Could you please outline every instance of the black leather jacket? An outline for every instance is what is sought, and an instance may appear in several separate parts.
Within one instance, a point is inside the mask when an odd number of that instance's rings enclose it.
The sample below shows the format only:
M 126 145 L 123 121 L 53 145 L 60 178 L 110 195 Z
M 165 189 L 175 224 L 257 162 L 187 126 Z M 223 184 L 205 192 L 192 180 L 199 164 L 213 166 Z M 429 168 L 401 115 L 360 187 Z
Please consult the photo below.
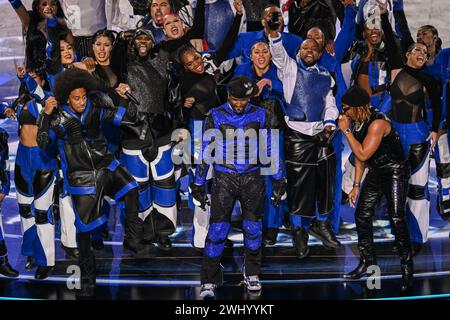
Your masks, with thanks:
M 68 191 L 73 193 L 73 187 L 95 187 L 96 175 L 98 171 L 110 165 L 115 159 L 113 154 L 108 151 L 108 144 L 102 132 L 102 123 L 107 122 L 111 122 L 118 126 L 135 122 L 137 113 L 137 109 L 131 106 L 126 109 L 122 107 L 117 108 L 113 105 L 112 101 L 106 94 L 99 92 L 93 92 L 89 94 L 87 107 L 81 116 L 76 114 L 67 106 L 63 106 L 59 108 L 58 112 L 50 116 L 42 112 L 38 120 L 39 129 L 37 139 L 38 145 L 43 148 L 47 147 L 53 143 L 56 143 L 61 157 L 61 163 L 64 174 L 66 187 L 68 187 Z

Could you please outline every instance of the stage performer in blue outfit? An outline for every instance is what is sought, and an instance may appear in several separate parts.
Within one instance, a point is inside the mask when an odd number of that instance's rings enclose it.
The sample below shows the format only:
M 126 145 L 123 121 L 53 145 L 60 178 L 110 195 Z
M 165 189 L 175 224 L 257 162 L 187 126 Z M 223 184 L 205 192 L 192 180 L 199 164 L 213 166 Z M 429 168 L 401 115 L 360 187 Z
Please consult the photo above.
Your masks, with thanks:
M 345 8 L 345 13 L 343 26 L 334 42 L 333 49 L 329 52 L 326 47 L 329 39 L 326 39 L 325 33 L 319 27 L 314 27 L 307 32 L 307 38 L 316 40 L 323 54 L 317 64 L 328 70 L 336 81 L 336 86 L 333 91 L 335 92 L 336 102 L 339 111 L 342 112 L 341 99 L 347 87 L 342 70 L 342 64 L 354 40 L 356 29 L 356 24 L 355 19 L 357 10 L 353 0 L 347 0 L 344 2 Z M 340 218 L 340 212 L 342 193 L 341 189 L 342 181 L 342 154 L 344 147 L 342 140 L 342 134 L 338 133 L 332 142 L 336 155 L 336 172 L 335 183 L 334 208 L 330 215 L 330 219 L 333 229 L 336 234 L 339 232 Z
M 253 103 L 267 109 L 277 116 L 278 124 L 284 123 L 284 105 L 283 86 L 277 75 L 277 69 L 272 62 L 269 46 L 266 42 L 256 42 L 251 49 L 251 63 L 246 63 L 238 65 L 235 71 L 235 76 L 239 75 L 243 75 L 257 82 L 259 93 L 258 97 L 255 97 Z M 271 203 L 270 199 L 272 195 L 272 185 L 270 177 L 266 175 L 266 197 L 263 224 L 264 229 L 263 240 L 265 245 L 272 245 L 276 244 L 278 233 L 283 221 L 283 214 L 285 207 L 285 203 L 279 206 L 275 206 Z M 282 146 L 283 140 L 283 133 L 280 126 L 280 143 Z M 280 159 L 284 159 L 284 154 L 282 148 L 280 148 Z
M 8 261 L 8 253 L 5 241 L 4 234 L 2 215 L 1 206 L 5 198 L 9 194 L 10 188 L 9 156 L 8 137 L 8 133 L 2 128 L 0 128 L 0 274 L 7 277 L 18 277 L 19 273 L 11 267 Z M 9 106 L 5 103 L 1 103 L 0 106 L 1 109 L 5 109 Z M 4 118 L 4 116 L 0 115 L 0 118 Z
M 255 82 L 246 77 L 239 76 L 230 81 L 228 88 L 228 103 L 213 109 L 209 112 L 205 120 L 203 129 L 204 137 L 201 148 L 203 155 L 202 164 L 197 165 L 195 181 L 190 187 L 197 204 L 204 207 L 207 201 L 206 188 L 205 184 L 207 171 L 210 165 L 214 166 L 214 179 L 211 192 L 211 208 L 210 225 L 206 242 L 201 274 L 201 298 L 214 298 L 217 285 L 222 285 L 223 277 L 220 263 L 226 239 L 231 227 L 230 223 L 232 211 L 237 200 L 241 203 L 245 249 L 244 282 L 248 290 L 252 292 L 258 292 L 262 289 L 259 277 L 262 255 L 262 219 L 265 194 L 260 191 L 265 189 L 265 179 L 264 174 L 272 175 L 273 193 L 272 200 L 275 205 L 279 205 L 285 196 L 285 181 L 283 177 L 280 160 L 274 146 L 278 145 L 278 137 L 272 138 L 276 124 L 276 117 L 265 109 L 249 104 L 250 99 L 258 94 L 258 88 Z M 257 158 L 261 153 L 269 157 L 271 163 L 265 164 Z M 216 155 L 208 156 L 211 146 L 211 142 Z M 243 140 L 239 144 L 239 135 Z M 270 164 L 270 168 L 262 167 Z M 229 137 L 232 130 L 233 136 Z
M 227 54 L 234 44 L 238 34 L 243 14 L 243 6 L 240 0 L 234 1 L 236 14 L 233 24 L 226 34 L 225 39 L 221 47 L 214 51 L 202 52 L 198 52 L 189 44 L 182 47 L 179 52 L 179 61 L 183 64 L 184 69 L 178 76 L 181 86 L 181 94 L 185 100 L 184 105 L 184 110 L 188 119 L 187 121 L 191 135 L 195 135 L 195 130 L 202 131 L 202 122 L 210 110 L 222 104 L 217 84 L 220 80 L 219 68 L 226 59 Z M 192 200 L 192 195 L 190 195 L 190 207 L 194 207 L 193 228 L 193 233 L 192 242 L 194 247 L 198 252 L 204 249 L 206 237 L 208 232 L 209 214 L 210 210 L 209 206 L 202 208 L 193 205 Z M 195 157 L 195 152 L 185 152 L 187 163 L 190 165 Z M 190 182 L 192 182 L 195 176 L 195 166 L 189 166 L 189 174 Z M 208 174 L 208 183 L 212 182 L 212 166 Z M 192 147 L 195 139 L 191 139 Z
M 438 134 L 438 139 L 435 149 L 436 175 L 438 182 L 439 195 L 437 201 L 436 210 L 444 220 L 450 220 L 450 156 L 448 134 L 445 123 L 448 100 L 447 96 L 449 75 L 448 69 L 450 54 L 450 48 L 442 48 L 442 40 L 440 39 L 438 30 L 433 25 L 425 25 L 418 28 L 416 42 L 427 45 L 428 55 L 425 71 L 433 76 L 436 80 L 435 86 L 440 89 L 443 99 L 442 103 L 441 122 Z M 404 10 L 403 0 L 394 1 L 394 15 L 400 31 L 402 50 L 405 54 L 408 49 L 414 42 L 408 24 Z M 426 120 L 430 130 L 431 129 L 433 117 L 431 99 L 426 98 L 426 109 L 427 115 Z
M 39 74 L 31 70 L 26 73 L 25 68 L 16 65 L 17 74 L 22 84 L 22 92 L 11 108 L 2 111 L 7 117 L 18 119 L 20 140 L 14 170 L 14 179 L 23 233 L 22 254 L 27 257 L 26 269 L 30 271 L 36 264 L 38 267 L 35 274 L 35 279 L 45 279 L 53 269 L 55 262 L 55 238 L 53 212 L 52 213 L 55 176 L 57 171 L 56 150 L 51 148 L 42 149 L 37 146 L 37 118 L 43 107 L 44 101 L 39 98 L 49 96 L 48 92 L 42 89 L 45 85 L 43 72 Z M 34 86 L 33 92 L 40 93 L 36 95 L 26 88 Z
M 437 141 L 437 133 L 439 129 L 441 116 L 441 100 L 434 84 L 434 79 L 421 70 L 426 63 L 428 51 L 426 45 L 419 43 L 411 45 L 407 53 L 407 62 L 403 66 L 402 57 L 396 46 L 392 29 L 388 19 L 387 8 L 380 4 L 382 25 L 385 36 L 389 58 L 393 67 L 391 74 L 392 83 L 390 88 L 392 100 L 392 112 L 391 117 L 393 125 L 399 134 L 404 149 L 410 162 L 411 170 L 411 177 L 409 181 L 409 190 L 407 202 L 407 215 L 410 234 L 414 255 L 419 253 L 423 243 L 427 242 L 427 235 L 429 226 L 430 204 L 428 185 L 429 174 L 430 150 L 434 148 Z M 426 116 L 425 103 L 427 94 L 432 102 L 433 118 L 431 131 L 425 121 Z
M 279 32 L 273 31 L 270 36 L 270 47 L 274 63 L 278 69 L 278 75 L 283 84 L 284 94 L 287 104 L 285 120 L 287 127 L 284 138 L 285 142 L 286 172 L 288 184 L 288 203 L 291 216 L 291 223 L 294 230 L 293 242 L 298 258 L 302 259 L 308 256 L 309 252 L 308 243 L 308 232 L 321 241 L 327 248 L 339 248 L 341 244 L 336 238 L 329 219 L 329 213 L 333 211 L 334 195 L 334 181 L 336 169 L 336 162 L 335 153 L 329 140 L 331 131 L 336 128 L 336 120 L 339 113 L 331 90 L 335 83 L 328 70 L 316 64 L 321 55 L 320 48 L 316 41 L 312 39 L 308 39 L 303 42 L 296 60 L 289 57 L 282 44 Z
M 124 242 L 124 248 L 130 250 L 137 256 L 147 255 L 148 247 L 143 244 L 143 226 L 138 217 L 138 185 L 131 175 L 127 172 L 107 149 L 107 142 L 102 133 L 101 126 L 102 122 L 111 122 L 117 125 L 121 125 L 131 122 L 135 122 L 137 111 L 131 105 L 126 109 L 122 107 L 116 108 L 108 96 L 95 90 L 100 85 L 88 72 L 74 68 L 65 71 L 59 74 L 55 82 L 54 91 L 55 98 L 51 97 L 46 100 L 45 108 L 38 118 L 39 128 L 37 142 L 41 148 L 47 148 L 53 144 L 57 146 L 62 163 L 65 188 L 71 196 L 74 210 L 76 214 L 77 239 L 79 250 L 79 265 L 81 269 L 81 289 L 76 293 L 80 296 L 92 296 L 95 286 L 95 258 L 91 250 L 91 231 L 106 221 L 106 217 L 100 212 L 104 196 L 125 201 L 126 218 Z M 125 88 L 117 93 L 124 97 L 129 88 Z

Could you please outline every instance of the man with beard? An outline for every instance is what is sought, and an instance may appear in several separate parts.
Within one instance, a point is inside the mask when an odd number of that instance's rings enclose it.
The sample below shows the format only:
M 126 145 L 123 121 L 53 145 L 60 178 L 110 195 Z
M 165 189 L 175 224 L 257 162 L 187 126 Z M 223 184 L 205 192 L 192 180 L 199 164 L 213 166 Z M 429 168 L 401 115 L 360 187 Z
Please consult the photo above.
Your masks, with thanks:
M 291 221 L 294 231 L 293 243 L 299 260 L 307 257 L 309 253 L 308 242 L 308 232 L 323 243 L 327 248 L 339 248 L 340 244 L 332 230 L 328 215 L 333 209 L 334 181 L 336 166 L 336 157 L 333 149 L 328 140 L 331 132 L 336 126 L 335 120 L 338 116 L 338 111 L 332 91 L 334 81 L 328 71 L 317 64 L 321 54 L 317 42 L 311 38 L 302 43 L 297 60 L 290 58 L 283 47 L 279 32 L 273 30 L 270 35 L 270 47 L 274 63 L 278 69 L 278 75 L 283 84 L 284 96 L 287 104 L 285 121 L 287 125 L 285 136 L 286 173 L 288 184 L 288 203 L 290 212 L 292 216 Z
M 254 98 L 252 102 L 265 108 L 277 116 L 278 129 L 283 128 L 284 116 L 284 105 L 283 86 L 277 74 L 277 69 L 272 62 L 269 46 L 266 42 L 259 42 L 253 45 L 251 52 L 251 63 L 246 63 L 238 65 L 235 71 L 235 76 L 239 75 L 243 75 L 257 82 L 259 92 L 259 96 Z M 263 223 L 264 232 L 263 239 L 265 245 L 275 245 L 277 240 L 279 229 L 282 225 L 284 206 L 275 206 L 269 201 L 272 194 L 272 185 L 270 177 L 266 177 L 266 198 Z M 283 138 L 283 132 L 280 132 L 280 143 L 282 146 Z M 280 159 L 284 159 L 284 153 L 280 149 Z
M 283 177 L 281 163 L 278 158 L 278 154 L 273 154 L 273 140 L 271 136 L 276 123 L 276 117 L 262 108 L 249 104 L 250 99 L 258 94 L 258 88 L 255 82 L 245 76 L 238 76 L 230 81 L 228 88 L 228 102 L 222 106 L 212 109 L 208 114 L 203 125 L 202 164 L 197 165 L 195 180 L 190 186 L 194 198 L 199 205 L 204 207 L 207 201 L 206 188 L 206 177 L 210 165 L 214 165 L 214 179 L 211 192 L 211 213 L 201 273 L 201 281 L 202 285 L 200 296 L 204 298 L 214 298 L 217 285 L 221 285 L 223 281 L 222 269 L 220 263 L 227 236 L 231 228 L 231 217 L 236 201 L 240 201 L 242 211 L 245 252 L 244 265 L 244 283 L 250 292 L 261 292 L 261 283 L 259 278 L 262 256 L 262 215 L 264 208 L 265 173 L 272 176 L 273 189 L 272 202 L 278 206 L 285 196 L 285 181 Z M 262 153 L 270 158 L 272 163 L 270 172 L 264 172 L 260 159 L 255 158 Z M 210 158 L 208 154 L 212 142 L 215 155 Z M 231 130 L 233 139 L 229 137 Z
M 144 224 L 144 237 L 146 241 L 154 241 L 161 250 L 171 250 L 171 242 L 169 236 L 175 231 L 177 218 L 177 183 L 180 172 L 175 167 L 171 157 L 172 148 L 171 143 L 171 135 L 175 124 L 167 97 L 169 77 L 165 64 L 157 57 L 152 57 L 150 52 L 154 44 L 154 40 L 150 31 L 145 29 L 137 29 L 133 41 L 132 58 L 128 66 L 127 82 L 139 104 L 129 102 L 139 110 L 137 122 L 122 126 L 122 133 L 121 140 L 122 150 L 120 158 L 121 163 L 133 176 L 139 184 L 139 215 Z
M 355 17 L 357 12 L 354 0 L 344 0 L 345 10 L 345 14 L 344 23 L 333 45 L 333 51 L 329 51 L 328 41 L 325 34 L 320 28 L 316 27 L 311 28 L 307 33 L 307 39 L 314 39 L 319 45 L 322 54 L 318 64 L 328 70 L 336 81 L 336 85 L 334 89 L 338 110 L 342 111 L 341 102 L 341 98 L 347 88 L 342 69 L 342 64 L 353 41 L 356 29 Z M 336 153 L 337 166 L 336 167 L 334 210 L 330 215 L 330 219 L 332 224 L 333 230 L 336 234 L 339 232 L 340 216 L 340 209 L 342 194 L 341 190 L 342 180 L 342 154 L 344 147 L 342 140 L 342 134 L 338 133 L 333 140 L 333 147 Z

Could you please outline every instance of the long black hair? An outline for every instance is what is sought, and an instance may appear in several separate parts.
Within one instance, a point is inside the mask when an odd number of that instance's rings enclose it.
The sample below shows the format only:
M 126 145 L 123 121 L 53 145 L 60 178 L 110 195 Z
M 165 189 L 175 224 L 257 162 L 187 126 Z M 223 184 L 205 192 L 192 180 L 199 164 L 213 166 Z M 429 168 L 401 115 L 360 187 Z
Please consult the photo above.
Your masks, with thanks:
M 126 70 L 127 64 L 128 42 L 120 40 L 117 32 L 112 30 L 101 29 L 94 34 L 92 38 L 91 45 L 89 49 L 89 56 L 95 60 L 95 56 L 93 46 L 97 40 L 101 37 L 107 37 L 111 42 L 112 46 L 112 50 L 110 56 L 110 66 L 112 70 L 117 77 L 119 82 L 122 82 L 127 72 Z M 97 68 L 96 72 L 99 77 L 106 80 L 106 74 L 103 73 L 101 69 Z
M 41 21 L 45 19 L 45 17 L 42 17 L 39 12 L 39 4 L 41 0 L 33 0 L 32 6 L 32 10 L 30 12 L 29 10 L 30 21 L 30 25 L 39 23 Z M 46 0 L 49 1 L 55 1 L 57 5 L 57 8 L 56 17 L 65 19 L 66 18 L 63 10 L 59 0 Z
M 45 51 L 46 43 L 47 42 L 44 34 L 38 30 L 38 24 L 46 19 L 39 14 L 39 4 L 41 0 L 33 0 L 32 6 L 32 10 L 28 12 L 30 20 L 26 33 L 24 29 L 24 35 L 26 39 L 26 62 L 27 68 L 35 70 L 39 72 L 42 71 L 38 69 L 45 69 L 46 55 Z M 47 0 L 50 1 L 56 1 L 57 6 L 57 10 L 56 17 L 66 19 L 59 0 Z

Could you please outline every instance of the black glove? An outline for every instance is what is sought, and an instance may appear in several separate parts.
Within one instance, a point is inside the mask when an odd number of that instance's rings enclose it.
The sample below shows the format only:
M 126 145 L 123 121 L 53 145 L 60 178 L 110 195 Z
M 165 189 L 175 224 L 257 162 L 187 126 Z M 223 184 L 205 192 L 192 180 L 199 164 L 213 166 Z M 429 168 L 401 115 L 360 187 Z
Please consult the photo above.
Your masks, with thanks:
M 331 133 L 324 129 L 324 130 L 317 134 L 315 137 L 316 138 L 319 145 L 324 147 L 328 145 L 329 141 L 329 140 Z
M 281 203 L 281 201 L 285 199 L 287 195 L 286 192 L 286 186 L 287 184 L 285 179 L 280 179 L 282 180 L 272 180 L 272 191 L 271 202 L 275 207 L 279 207 Z
M 206 209 L 206 205 L 210 205 L 210 204 L 207 197 L 205 185 L 197 185 L 193 183 L 191 183 L 189 187 L 191 193 L 194 199 L 194 204 L 199 207 L 205 211 Z

